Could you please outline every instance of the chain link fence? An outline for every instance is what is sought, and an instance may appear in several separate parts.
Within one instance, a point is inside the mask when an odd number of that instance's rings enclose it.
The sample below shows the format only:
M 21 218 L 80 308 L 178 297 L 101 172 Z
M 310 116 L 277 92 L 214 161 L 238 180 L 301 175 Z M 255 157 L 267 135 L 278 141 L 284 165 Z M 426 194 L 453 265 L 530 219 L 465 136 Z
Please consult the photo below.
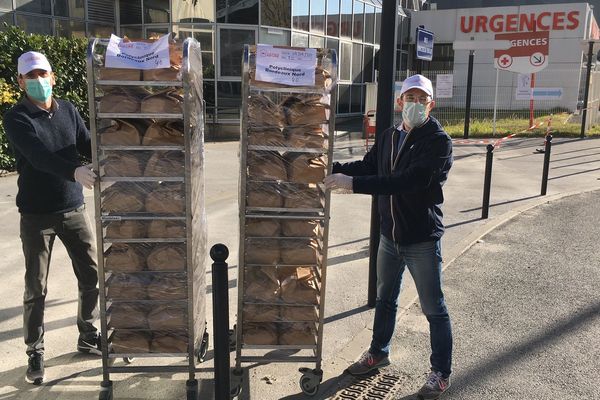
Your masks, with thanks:
M 568 135 L 579 134 L 581 127 L 581 114 L 583 107 L 583 97 L 585 82 L 585 69 L 566 69 L 548 68 L 535 74 L 533 78 L 533 100 L 529 88 L 532 81 L 532 74 L 523 75 L 506 71 L 499 71 L 492 67 L 485 69 L 476 66 L 474 71 L 471 100 L 470 125 L 470 135 L 495 135 L 502 136 L 513 133 L 528 134 L 540 134 L 549 130 Z M 464 70 L 425 71 L 421 72 L 433 82 L 436 105 L 431 114 L 439 120 L 448 132 L 456 137 L 464 133 L 465 110 L 467 90 L 467 72 L 465 66 Z M 600 130 L 600 111 L 600 72 L 592 72 L 586 130 Z M 396 76 L 397 83 L 416 73 L 416 71 L 403 71 Z M 398 123 L 401 119 L 401 112 L 396 108 L 395 119 Z

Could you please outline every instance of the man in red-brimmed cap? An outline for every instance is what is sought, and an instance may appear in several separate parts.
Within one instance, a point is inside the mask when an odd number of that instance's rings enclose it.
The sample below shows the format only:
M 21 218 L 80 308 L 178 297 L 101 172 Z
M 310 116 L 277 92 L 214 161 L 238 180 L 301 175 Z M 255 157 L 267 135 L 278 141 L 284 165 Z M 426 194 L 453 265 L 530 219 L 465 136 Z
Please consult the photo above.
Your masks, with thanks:
M 28 365 L 26 380 L 31 383 L 40 384 L 44 381 L 44 311 L 50 260 L 54 241 L 57 236 L 65 245 L 78 281 L 79 299 L 77 322 L 79 333 L 77 348 L 81 352 L 101 354 L 99 336 L 93 322 L 97 318 L 98 282 L 95 242 L 85 209 L 82 187 L 92 188 L 96 177 L 90 167 L 81 165 L 80 156 L 91 157 L 91 147 L 90 134 L 77 110 L 70 102 L 54 98 L 52 92 L 56 80 L 50 64 L 45 56 L 38 52 L 30 51 L 21 55 L 18 60 L 18 83 L 24 94 L 21 100 L 4 115 L 3 122 L 6 134 L 15 156 L 17 170 L 19 174 L 16 203 L 20 213 L 20 234 L 25 261 L 24 332 Z
M 377 195 L 381 226 L 381 235 L 377 258 L 377 295 L 371 347 L 346 371 L 353 375 L 364 375 L 375 369 L 389 365 L 390 344 L 395 327 L 398 302 L 403 273 L 406 267 L 410 271 L 418 291 L 421 307 L 429 322 L 431 343 L 431 372 L 417 396 L 422 399 L 437 399 L 450 385 L 452 345 L 451 325 L 442 290 L 441 278 L 442 262 L 440 242 L 444 229 L 442 219 L 443 187 L 452 164 L 452 147 L 450 138 L 436 119 L 429 115 L 434 106 L 432 81 L 421 75 L 413 75 L 403 82 L 399 104 L 402 111 L 402 124 L 386 129 L 378 138 L 375 144 L 362 160 L 343 164 L 334 163 L 333 174 L 325 178 L 326 187 L 332 189 L 340 188 L 348 192 Z

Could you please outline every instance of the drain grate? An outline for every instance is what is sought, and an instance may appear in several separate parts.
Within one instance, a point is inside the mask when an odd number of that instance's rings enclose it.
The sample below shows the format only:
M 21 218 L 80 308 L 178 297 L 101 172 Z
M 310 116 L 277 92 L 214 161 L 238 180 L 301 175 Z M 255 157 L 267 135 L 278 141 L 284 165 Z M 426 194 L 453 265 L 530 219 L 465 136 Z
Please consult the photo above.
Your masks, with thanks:
M 397 398 L 401 385 L 406 381 L 406 377 L 377 372 L 371 375 L 354 379 L 347 387 L 341 389 L 331 400 L 389 400 Z

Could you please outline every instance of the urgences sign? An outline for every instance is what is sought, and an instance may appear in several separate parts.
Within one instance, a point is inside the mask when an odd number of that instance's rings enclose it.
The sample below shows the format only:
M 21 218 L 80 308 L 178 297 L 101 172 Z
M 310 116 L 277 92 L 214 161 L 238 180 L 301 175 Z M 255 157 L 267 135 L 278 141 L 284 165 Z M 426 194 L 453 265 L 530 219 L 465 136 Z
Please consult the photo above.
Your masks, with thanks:
M 553 12 L 545 11 L 540 13 L 496 14 L 491 16 L 485 15 L 462 15 L 460 18 L 460 28 L 463 33 L 467 33 L 494 32 L 494 33 L 507 32 L 538 31 L 559 30 L 574 30 L 578 28 L 580 24 L 579 18 L 580 16 L 580 11 L 573 11 L 565 12 L 561 11 Z

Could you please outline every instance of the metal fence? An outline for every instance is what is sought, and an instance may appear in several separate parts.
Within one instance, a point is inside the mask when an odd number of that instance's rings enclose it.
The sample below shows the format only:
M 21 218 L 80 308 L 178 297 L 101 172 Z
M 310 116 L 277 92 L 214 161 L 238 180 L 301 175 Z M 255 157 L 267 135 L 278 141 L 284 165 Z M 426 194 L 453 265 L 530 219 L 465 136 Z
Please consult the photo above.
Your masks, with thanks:
M 532 100 L 525 81 L 520 84 L 519 80 L 531 80 L 531 75 L 521 75 L 513 72 L 501 71 L 491 67 L 488 69 L 476 68 L 473 77 L 470 120 L 470 132 L 474 133 L 503 135 L 508 133 L 525 132 L 530 126 L 530 117 L 533 116 L 533 124 L 539 129 L 547 129 L 548 123 L 552 124 L 552 130 L 559 130 L 566 133 L 578 133 L 580 129 L 586 69 L 566 69 L 548 68 L 535 74 L 533 89 L 534 96 Z M 461 133 L 464 127 L 467 84 L 467 68 L 454 70 L 444 71 L 425 71 L 421 73 L 433 81 L 436 105 L 432 113 L 450 133 Z M 600 72 L 592 72 L 587 123 L 587 129 L 600 123 L 600 114 L 598 110 L 600 103 Z M 447 85 L 445 92 L 447 97 L 440 96 L 443 76 L 452 74 L 452 86 Z M 398 82 L 417 72 L 403 71 L 396 76 Z M 396 109 L 395 118 L 399 123 L 402 114 Z

